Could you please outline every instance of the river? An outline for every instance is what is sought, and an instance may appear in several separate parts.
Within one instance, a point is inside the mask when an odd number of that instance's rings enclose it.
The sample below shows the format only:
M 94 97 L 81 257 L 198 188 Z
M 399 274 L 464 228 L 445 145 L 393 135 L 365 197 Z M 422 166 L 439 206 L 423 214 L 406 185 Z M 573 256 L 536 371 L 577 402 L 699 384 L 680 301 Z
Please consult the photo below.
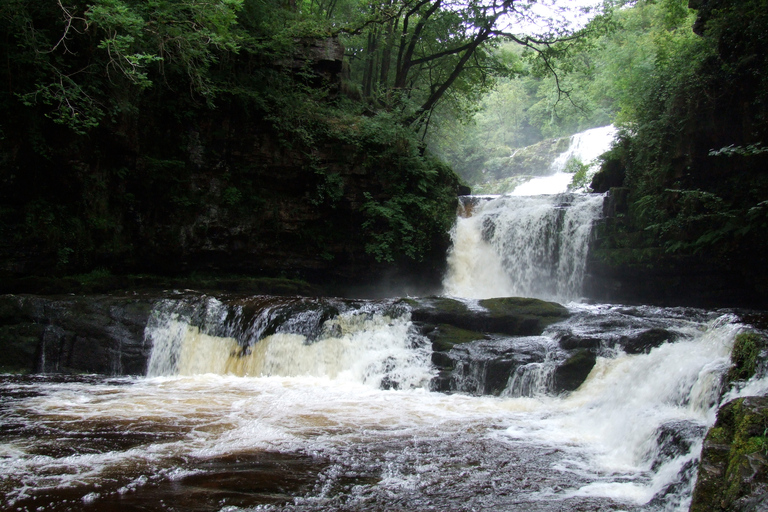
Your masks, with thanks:
M 145 376 L 0 375 L 0 492 L 4 511 L 253 511 L 687 511 L 703 436 L 714 422 L 734 337 L 746 327 L 734 312 L 587 303 L 579 294 L 591 224 L 600 213 L 600 196 L 569 194 L 536 197 L 465 199 L 473 214 L 458 218 L 444 293 L 479 311 L 482 297 L 524 295 L 565 302 L 571 315 L 533 336 L 491 335 L 450 349 L 457 362 L 446 389 L 436 390 L 438 374 L 430 344 L 404 301 L 257 297 L 228 299 L 191 293 L 172 294 L 156 305 L 144 335 L 152 349 Z M 574 349 L 594 354 L 594 367 L 574 391 L 558 391 L 553 374 Z M 503 353 L 519 360 L 498 390 L 486 395 L 487 361 Z M 757 380 L 748 391 L 764 394 L 766 382 Z M 519 354 L 540 354 L 538 359 L 523 360 Z

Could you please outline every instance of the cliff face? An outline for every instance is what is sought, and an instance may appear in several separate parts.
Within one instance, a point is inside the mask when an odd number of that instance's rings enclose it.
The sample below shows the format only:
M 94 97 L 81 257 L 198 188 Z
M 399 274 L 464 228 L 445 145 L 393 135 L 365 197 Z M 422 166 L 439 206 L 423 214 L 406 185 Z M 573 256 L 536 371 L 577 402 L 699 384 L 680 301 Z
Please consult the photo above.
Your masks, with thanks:
M 768 244 L 764 235 L 768 222 L 768 173 L 768 152 L 763 145 L 768 131 L 766 60 L 763 42 L 766 36 L 765 10 L 759 2 L 724 0 L 692 0 L 689 6 L 700 10 L 693 31 L 710 42 L 713 50 L 694 72 L 696 87 L 670 92 L 671 121 L 637 129 L 637 134 L 626 138 L 603 169 L 602 191 L 614 186 L 606 215 L 590 256 L 588 294 L 598 300 L 649 302 L 711 306 L 735 305 L 758 308 L 768 306 L 768 271 L 764 263 Z
M 386 272 L 398 270 L 421 282 L 437 282 L 448 243 L 445 219 L 453 219 L 458 181 L 450 170 L 414 154 L 411 147 L 398 148 L 363 134 L 364 118 L 335 113 L 292 119 L 275 117 L 280 110 L 261 109 L 233 95 L 222 95 L 215 106 L 200 105 L 193 110 L 174 105 L 172 96 L 144 99 L 140 110 L 80 137 L 50 122 L 35 130 L 41 140 L 32 140 L 22 131 L 7 136 L 0 145 L 3 208 L 0 218 L 3 240 L 0 244 L 0 275 L 11 277 L 86 272 L 100 268 L 116 273 L 148 272 L 170 274 L 210 272 L 297 277 L 339 285 L 378 282 Z M 369 248 L 387 228 L 376 231 L 372 208 L 386 203 L 408 188 L 407 168 L 383 168 L 393 160 L 391 153 L 402 159 L 418 159 L 431 177 L 418 185 L 425 203 L 435 199 L 435 217 L 421 231 L 423 251 L 410 259 L 397 250 L 376 259 Z M 293 60 L 276 63 L 297 86 L 324 91 L 326 103 L 339 93 L 344 49 L 335 40 L 303 42 Z

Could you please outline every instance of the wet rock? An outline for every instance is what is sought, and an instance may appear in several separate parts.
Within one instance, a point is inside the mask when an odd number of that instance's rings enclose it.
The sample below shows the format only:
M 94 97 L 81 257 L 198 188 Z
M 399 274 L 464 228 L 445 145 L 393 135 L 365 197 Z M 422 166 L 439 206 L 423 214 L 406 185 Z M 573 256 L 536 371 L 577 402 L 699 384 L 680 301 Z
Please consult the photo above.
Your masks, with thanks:
M 487 339 L 457 344 L 448 352 L 433 352 L 433 360 L 441 363 L 439 375 L 434 379 L 430 386 L 432 390 L 447 391 L 456 391 L 479 395 L 485 394 L 498 395 L 506 390 L 511 378 L 519 368 L 534 363 L 543 363 L 551 346 L 551 341 L 543 337 L 530 337 L 508 338 L 489 335 Z
M 39 372 L 48 373 L 94 373 L 114 375 L 143 375 L 151 347 L 144 344 L 144 330 L 155 298 L 131 296 L 106 296 L 50 297 L 3 295 L 0 299 L 0 367 L 4 372 L 19 373 Z
M 465 302 L 443 297 L 429 297 L 416 299 L 403 299 L 411 308 L 411 316 L 414 322 L 425 322 L 435 324 L 443 324 L 471 331 L 526 336 L 541 334 L 548 325 L 569 318 L 569 311 L 559 304 L 530 298 L 517 298 L 513 297 L 479 300 L 480 309 L 470 309 Z
M 665 343 L 677 341 L 678 337 L 676 333 L 660 328 L 651 328 L 630 336 L 621 336 L 618 342 L 621 347 L 629 354 L 635 354 L 648 353 L 653 348 L 655 348 Z
M 768 495 L 768 397 L 748 397 L 732 400 L 719 409 L 715 425 L 710 429 L 705 438 L 690 510 L 692 512 L 764 510 Z
M 732 364 L 725 379 L 730 382 L 738 380 L 747 380 L 753 377 L 756 373 L 761 362 L 765 358 L 760 356 L 765 352 L 768 347 L 768 340 L 763 336 L 755 332 L 744 332 L 736 336 L 731 356 Z
M 555 369 L 554 378 L 554 392 L 561 392 L 572 391 L 576 389 L 584 382 L 594 366 L 596 362 L 596 356 L 594 352 L 587 349 L 579 349 L 574 353 L 562 364 Z
M 561 334 L 558 339 L 560 347 L 565 350 L 584 349 L 599 349 L 601 345 L 601 341 L 599 338 L 591 337 L 583 337 L 569 332 Z
M 481 332 L 464 329 L 447 324 L 440 324 L 425 335 L 432 343 L 433 350 L 437 352 L 445 352 L 450 350 L 456 345 L 484 339 L 487 339 L 487 335 Z
M 648 510 L 669 510 L 680 509 L 688 496 L 689 496 L 691 483 L 696 474 L 696 465 L 693 460 L 688 460 L 682 467 L 674 479 L 666 485 L 658 492 L 654 496 L 646 506 Z M 678 508 L 670 508 L 671 504 L 677 504 Z
M 622 162 L 617 159 L 611 159 L 604 162 L 599 171 L 593 177 L 590 187 L 594 193 L 604 193 L 614 188 L 622 187 L 625 176 L 625 168 Z
M 674 421 L 663 424 L 657 429 L 656 436 L 657 451 L 652 464 L 653 471 L 657 471 L 660 466 L 665 462 L 679 456 L 689 453 L 695 442 L 700 439 L 704 433 L 706 426 L 690 421 Z
M 522 175 L 545 176 L 553 174 L 552 164 L 560 154 L 568 150 L 570 143 L 570 137 L 548 139 L 515 151 L 514 156 L 491 159 L 488 162 L 487 172 L 497 179 L 511 176 Z
M 548 350 L 545 345 L 552 341 L 537 338 L 547 326 L 569 317 L 568 311 L 559 304 L 528 298 L 503 298 L 480 300 L 474 308 L 462 301 L 441 297 L 429 297 L 403 300 L 411 309 L 411 318 L 432 343 L 433 352 L 432 361 L 439 371 L 429 387 L 436 391 L 457 391 L 475 394 L 487 394 L 498 395 L 506 389 L 510 378 L 520 366 L 544 361 Z M 582 377 L 585 361 L 580 360 L 580 364 L 567 365 L 563 372 L 564 386 L 573 386 L 576 379 L 585 379 L 589 369 Z

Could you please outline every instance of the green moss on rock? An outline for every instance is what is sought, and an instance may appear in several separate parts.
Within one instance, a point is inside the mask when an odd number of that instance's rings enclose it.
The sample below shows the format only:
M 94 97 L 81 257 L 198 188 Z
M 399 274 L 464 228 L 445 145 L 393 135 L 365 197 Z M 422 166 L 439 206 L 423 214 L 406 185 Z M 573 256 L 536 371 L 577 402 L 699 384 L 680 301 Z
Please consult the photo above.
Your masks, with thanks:
M 575 391 L 586 379 L 596 363 L 596 356 L 593 351 L 586 349 L 579 349 L 555 370 L 555 391 L 559 392 L 564 391 Z
M 427 335 L 433 343 L 433 350 L 438 351 L 448 351 L 456 345 L 484 339 L 485 335 L 480 332 L 464 329 L 446 324 L 440 324 Z
M 708 433 L 703 446 L 697 482 L 693 495 L 690 511 L 695 512 L 742 510 L 764 510 L 759 507 L 765 504 L 765 492 L 768 487 L 768 397 L 748 397 L 731 401 L 719 409 L 716 424 Z
M 411 308 L 413 321 L 434 324 L 444 324 L 476 332 L 495 333 L 510 335 L 540 335 L 549 324 L 566 319 L 569 315 L 568 310 L 559 304 L 530 298 L 502 298 L 482 300 L 478 302 L 482 309 L 474 308 L 470 310 L 465 302 L 443 297 L 427 297 L 429 298 L 409 299 L 407 303 Z
M 727 381 L 742 380 L 747 380 L 754 376 L 757 369 L 758 357 L 760 353 L 761 347 L 765 346 L 765 340 L 759 334 L 752 332 L 738 334 L 735 339 L 731 357 L 733 365 L 729 370 L 727 377 Z

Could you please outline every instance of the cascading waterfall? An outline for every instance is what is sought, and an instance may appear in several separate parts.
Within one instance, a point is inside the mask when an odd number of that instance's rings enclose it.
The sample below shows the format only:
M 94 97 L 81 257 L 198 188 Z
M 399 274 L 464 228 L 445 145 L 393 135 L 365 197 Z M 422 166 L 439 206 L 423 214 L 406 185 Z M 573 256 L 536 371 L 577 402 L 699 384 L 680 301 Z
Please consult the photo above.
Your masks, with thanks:
M 445 295 L 472 298 L 484 298 L 506 296 L 521 296 L 568 302 L 580 298 L 593 222 L 602 214 L 603 196 L 564 192 L 573 175 L 562 172 L 568 161 L 574 157 L 594 169 L 596 158 L 609 148 L 616 135 L 615 126 L 605 126 L 572 135 L 569 148 L 552 163 L 553 175 L 535 179 L 516 188 L 511 195 L 500 196 L 461 197 L 460 213 L 452 232 L 453 245 L 448 257 L 448 273 L 443 283 Z
M 414 332 L 407 312 L 381 304 L 366 303 L 354 310 L 342 302 L 272 298 L 268 303 L 262 300 L 255 303 L 261 309 L 247 313 L 252 303 L 226 305 L 211 296 L 191 303 L 168 301 L 160 305 L 147 328 L 146 336 L 154 344 L 148 367 L 148 376 L 212 374 L 247 376 L 310 376 L 345 380 L 379 387 L 383 385 L 410 388 L 427 387 L 433 375 L 429 362 L 430 353 L 426 339 Z
M 602 195 L 560 194 L 527 197 L 463 198 L 464 215 L 457 220 L 444 291 L 459 298 L 368 300 L 295 297 L 236 297 L 178 293 L 156 303 L 144 335 L 152 350 L 145 378 L 114 378 L 102 376 L 0 376 L 0 505 L 7 511 L 52 510 L 165 510 L 168 502 L 177 510 L 247 510 L 316 512 L 342 510 L 533 510 L 541 512 L 572 510 L 683 512 L 688 508 L 704 431 L 713 424 L 734 338 L 744 327 L 735 315 L 681 308 L 578 304 L 592 224 L 601 212 Z M 517 295 L 567 301 L 570 315 L 529 336 L 472 331 L 441 323 L 462 309 L 465 321 L 493 318 L 479 298 Z M 768 377 L 763 376 L 730 391 L 727 398 L 768 391 Z M 427 308 L 440 300 L 453 306 L 418 322 L 417 306 Z M 456 341 L 439 348 L 427 337 L 442 329 L 456 333 Z M 575 386 L 565 387 L 570 372 L 585 360 L 591 361 Z
M 516 187 L 510 195 L 525 196 L 547 194 L 555 194 L 565 192 L 572 180 L 573 175 L 565 172 L 566 166 L 571 159 L 575 159 L 589 167 L 589 174 L 596 172 L 599 166 L 597 159 L 602 153 L 608 151 L 617 134 L 617 130 L 613 125 L 609 125 L 584 131 L 571 136 L 568 150 L 557 156 L 550 166 L 551 175 L 535 178 Z
M 580 298 L 593 222 L 602 214 L 603 195 L 561 194 L 524 197 L 504 196 L 487 200 L 469 198 L 477 202 L 470 216 L 458 218 L 452 232 L 453 245 L 448 257 L 448 273 L 444 282 L 444 294 L 454 296 L 476 298 L 507 296 L 533 297 L 562 302 L 568 302 Z
M 711 425 L 734 336 L 742 327 L 732 315 L 645 307 L 571 305 L 571 318 L 553 325 L 540 336 L 494 336 L 454 347 L 448 355 L 466 355 L 466 392 L 430 393 L 432 349 L 411 318 L 410 301 L 359 301 L 279 297 L 225 298 L 190 296 L 158 302 L 145 333 L 153 348 L 147 379 L 72 377 L 64 379 L 0 380 L 5 428 L 0 434 L 0 482 L 4 510 L 107 510 L 111 504 L 137 509 L 162 500 L 182 503 L 179 508 L 201 510 L 242 509 L 322 511 L 379 509 L 395 502 L 407 510 L 655 510 L 684 511 L 690 499 L 696 462 L 705 428 Z M 589 346 L 598 352 L 595 365 L 584 383 L 570 394 L 553 392 L 559 366 L 574 353 L 570 347 Z M 488 378 L 497 361 L 513 364 L 501 396 L 478 396 L 484 386 L 473 380 Z M 647 331 L 668 331 L 667 341 L 630 354 L 629 343 Z

